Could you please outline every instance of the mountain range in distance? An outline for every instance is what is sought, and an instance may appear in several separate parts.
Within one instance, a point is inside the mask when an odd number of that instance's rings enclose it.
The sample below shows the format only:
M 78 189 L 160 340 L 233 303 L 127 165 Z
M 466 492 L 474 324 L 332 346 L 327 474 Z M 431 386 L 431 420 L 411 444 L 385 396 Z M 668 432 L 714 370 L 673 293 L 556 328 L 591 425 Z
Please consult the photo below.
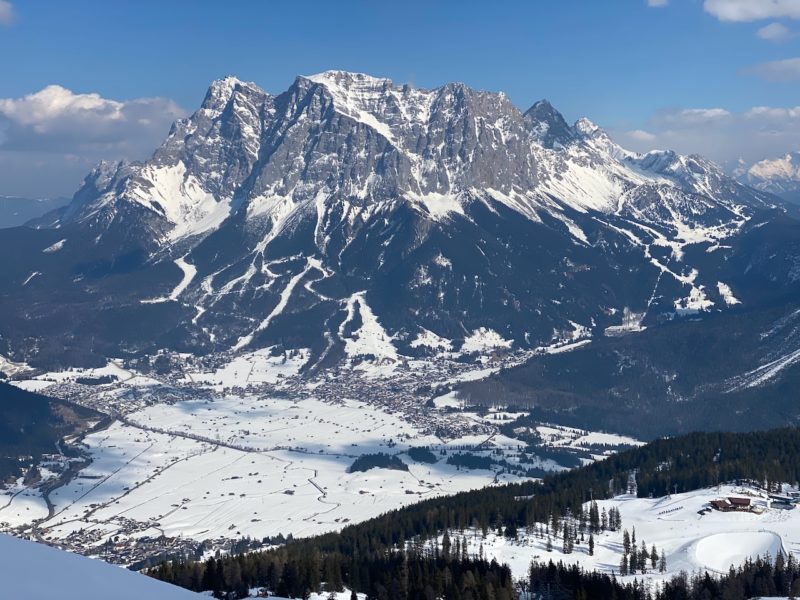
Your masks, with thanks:
M 34 219 L 36 219 L 61 207 L 69 203 L 70 199 L 66 198 L 58 198 L 52 199 L 46 198 L 34 199 L 0 195 L 0 228 L 4 228 L 20 226 Z
M 765 159 L 754 164 L 747 169 L 742 169 L 738 178 L 743 182 L 764 191 L 773 193 L 791 202 L 800 203 L 800 151 L 794 151 L 776 159 Z
M 500 389 L 517 403 L 583 422 L 627 417 L 621 428 L 628 431 L 642 414 L 668 416 L 653 434 L 690 428 L 706 419 L 735 428 L 796 420 L 797 414 L 774 389 L 793 380 L 800 352 L 795 301 L 800 284 L 797 210 L 774 194 L 766 176 L 780 170 L 760 168 L 761 180 L 747 186 L 703 157 L 658 150 L 640 155 L 622 148 L 588 118 L 570 124 L 545 100 L 522 112 L 502 93 L 478 91 L 456 82 L 428 91 L 357 73 L 332 71 L 297 79 L 277 96 L 232 76 L 213 82 L 197 112 L 177 122 L 150 159 L 137 163 L 103 163 L 93 170 L 68 205 L 23 227 L 0 231 L 0 250 L 22 257 L 0 266 L 0 355 L 43 369 L 102 365 L 110 359 L 132 360 L 166 351 L 182 355 L 229 356 L 265 348 L 308 355 L 301 371 L 310 377 L 329 369 L 362 372 L 378 369 L 390 379 L 410 360 L 477 362 L 491 354 L 508 367 L 485 382 L 463 384 L 463 392 L 480 405 Z M 534 357 L 523 365 L 510 358 L 516 352 Z M 748 349 L 732 359 L 732 343 Z M 736 405 L 731 415 L 718 407 Z

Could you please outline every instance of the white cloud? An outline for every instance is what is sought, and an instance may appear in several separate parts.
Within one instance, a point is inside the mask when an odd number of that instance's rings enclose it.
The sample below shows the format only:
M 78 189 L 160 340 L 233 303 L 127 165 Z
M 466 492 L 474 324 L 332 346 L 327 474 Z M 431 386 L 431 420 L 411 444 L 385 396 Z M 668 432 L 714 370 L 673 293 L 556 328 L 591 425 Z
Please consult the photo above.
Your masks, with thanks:
M 705 0 L 704 5 L 705 11 L 723 21 L 731 21 L 742 22 L 783 18 L 800 19 L 800 0 Z
M 13 7 L 9 0 L 0 0 L 0 25 L 9 25 L 13 22 L 15 15 Z
M 764 106 L 756 106 L 744 113 L 744 117 L 757 119 L 760 118 L 768 118 L 776 120 L 785 119 L 800 119 L 800 107 L 788 108 L 776 108 Z
M 4 186 L 4 193 L 19 193 L 23 195 L 67 195 L 71 193 L 92 165 L 102 159 L 116 160 L 123 159 L 135 160 L 147 157 L 166 136 L 173 121 L 186 113 L 173 101 L 163 98 L 145 98 L 123 101 L 104 98 L 98 94 L 81 94 L 57 85 L 51 85 L 35 93 L 17 98 L 0 98 L 0 179 Z
M 669 4 L 669 0 L 647 0 L 647 5 L 651 7 L 663 7 L 668 5 Z
M 671 123 L 698 124 L 721 120 L 731 116 L 730 112 L 722 108 L 692 108 L 688 109 L 683 109 L 676 112 L 663 113 L 661 118 L 664 122 Z
M 761 38 L 769 41 L 778 42 L 784 41 L 792 37 L 792 33 L 783 23 L 773 22 L 757 30 L 756 35 Z
M 733 112 L 719 108 L 703 108 L 675 109 L 658 113 L 649 120 L 644 128 L 612 132 L 615 138 L 625 147 L 642 152 L 656 148 L 671 149 L 684 154 L 698 153 L 729 167 L 734 167 L 738 158 L 743 158 L 748 165 L 767 157 L 780 156 L 800 148 L 800 106 L 790 107 L 756 106 L 741 112 Z
M 626 135 L 633 139 L 644 142 L 651 142 L 657 139 L 656 135 L 647 131 L 641 129 L 637 129 L 626 132 Z
M 800 58 L 790 58 L 758 64 L 743 70 L 745 74 L 754 75 L 768 81 L 775 82 L 783 82 L 800 80 Z
M 151 151 L 159 139 L 164 137 L 173 121 L 184 115 L 184 111 L 172 101 L 164 98 L 146 98 L 127 101 L 118 101 L 104 98 L 97 94 L 77 94 L 59 85 L 51 85 L 35 93 L 19 98 L 0 99 L 0 128 L 4 131 L 1 143 L 4 150 L 30 150 L 78 153 L 82 150 L 98 149 L 113 150 L 135 150 L 145 147 Z

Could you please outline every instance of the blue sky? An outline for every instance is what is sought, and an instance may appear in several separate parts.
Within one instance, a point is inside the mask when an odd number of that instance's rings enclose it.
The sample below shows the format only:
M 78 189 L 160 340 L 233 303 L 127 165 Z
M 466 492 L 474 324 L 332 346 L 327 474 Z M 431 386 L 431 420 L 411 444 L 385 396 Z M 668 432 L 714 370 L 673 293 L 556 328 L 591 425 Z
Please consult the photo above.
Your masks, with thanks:
M 159 141 L 174 116 L 197 107 L 210 81 L 229 73 L 254 82 L 272 93 L 286 89 L 296 75 L 334 69 L 361 71 L 428 88 L 456 79 L 477 88 L 505 91 L 521 109 L 546 96 L 570 121 L 585 115 L 609 130 L 621 143 L 638 150 L 669 144 L 682 152 L 699 151 L 728 164 L 741 153 L 747 161 L 796 149 L 800 139 L 800 114 L 792 116 L 800 97 L 800 0 L 593 0 L 373 2 L 362 1 L 292 2 L 153 0 L 0 0 L 0 57 L 0 109 L 0 193 L 36 195 L 71 194 L 89 164 L 101 156 L 140 158 Z M 76 95 L 92 93 L 141 114 L 151 114 L 152 128 L 105 127 L 94 139 L 78 139 L 92 127 L 84 112 L 80 124 L 59 123 L 58 140 L 26 140 L 37 135 L 35 110 L 22 103 L 25 97 L 55 84 Z M 26 158 L 53 174 L 49 182 L 34 182 Z M 767 107 L 774 111 L 753 125 L 753 107 Z M 46 100 L 54 105 L 64 100 L 62 91 Z M 757 144 L 747 139 L 768 128 Z M 741 149 L 730 147 L 734 139 L 742 139 Z M 100 112 L 110 108 L 97 101 Z

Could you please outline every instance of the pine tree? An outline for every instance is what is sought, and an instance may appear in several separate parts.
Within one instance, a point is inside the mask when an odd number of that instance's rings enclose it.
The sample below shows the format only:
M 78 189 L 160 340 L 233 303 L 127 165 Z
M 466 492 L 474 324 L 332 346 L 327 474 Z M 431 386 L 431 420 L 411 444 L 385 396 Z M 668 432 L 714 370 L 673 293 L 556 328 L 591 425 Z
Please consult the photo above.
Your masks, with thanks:
M 667 569 L 667 565 L 666 558 L 663 548 L 662 550 L 659 562 L 659 572 L 663 574 Z
M 448 530 L 445 530 L 442 541 L 442 555 L 445 560 L 449 560 L 450 558 L 451 542 Z
M 627 529 L 623 532 L 623 542 L 624 554 L 627 555 L 630 553 L 631 548 L 631 544 L 630 535 Z
M 589 525 L 592 533 L 596 533 L 600 531 L 601 523 L 601 519 L 600 514 L 598 510 L 598 506 L 596 501 L 592 501 L 590 506 L 589 517 Z M 605 508 L 602 513 L 605 515 Z
M 638 569 L 642 574 L 646 573 L 647 562 L 650 557 L 646 544 L 644 540 L 642 540 L 641 547 L 638 557 L 638 561 L 637 565 Z
M 627 555 L 623 554 L 620 561 L 620 575 L 623 576 L 627 576 L 628 574 L 628 562 Z
M 655 545 L 653 545 L 650 552 L 651 566 L 652 570 L 656 571 L 654 570 L 657 568 L 658 558 L 658 554 L 657 549 Z
M 590 556 L 594 556 L 594 550 L 595 544 L 593 534 L 589 534 L 588 547 L 588 552 Z

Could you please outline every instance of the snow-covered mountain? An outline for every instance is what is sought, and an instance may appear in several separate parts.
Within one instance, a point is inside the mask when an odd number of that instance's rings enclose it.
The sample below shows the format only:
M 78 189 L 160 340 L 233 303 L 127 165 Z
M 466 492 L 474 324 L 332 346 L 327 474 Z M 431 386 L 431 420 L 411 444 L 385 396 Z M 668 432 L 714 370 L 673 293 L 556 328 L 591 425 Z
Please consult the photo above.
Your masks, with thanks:
M 478 92 L 460 84 L 449 84 L 434 90 L 420 90 L 365 75 L 334 71 L 297 79 L 287 92 L 274 97 L 253 85 L 230 77 L 213 82 L 200 109 L 188 119 L 179 121 L 150 160 L 140 164 L 101 164 L 87 179 L 61 222 L 89 223 L 106 228 L 123 211 L 139 212 L 138 226 L 150 232 L 153 243 L 161 247 L 214 231 L 231 215 L 240 213 L 264 242 L 281 234 L 288 224 L 316 216 L 314 245 L 324 254 L 332 229 L 347 213 L 354 221 L 368 221 L 374 213 L 405 206 L 432 223 L 467 213 L 471 204 L 502 205 L 535 221 L 548 214 L 563 222 L 566 210 L 624 215 L 637 213 L 640 197 L 655 193 L 666 206 L 682 201 L 689 210 L 672 217 L 696 223 L 709 207 L 691 195 L 702 195 L 724 208 L 764 203 L 764 199 L 727 179 L 716 166 L 697 157 L 681 157 L 669 152 L 655 152 L 642 156 L 625 151 L 586 118 L 570 126 L 546 100 L 535 103 L 524 115 L 501 93 Z M 352 231 L 341 242 L 351 243 Z
M 745 171 L 740 179 L 744 182 L 758 189 L 779 195 L 789 197 L 800 198 L 800 151 L 788 153 L 782 157 L 774 159 L 765 159 L 754 164 Z
M 703 158 L 660 151 L 640 155 L 623 149 L 587 118 L 571 125 L 545 100 L 522 112 L 504 94 L 474 90 L 457 82 L 428 91 L 361 74 L 333 71 L 298 79 L 278 96 L 231 77 L 213 82 L 196 113 L 177 122 L 151 158 L 143 163 L 101 164 L 87 178 L 67 209 L 33 230 L 0 237 L 0 249 L 23 251 L 24 259 L 0 267 L 0 353 L 19 360 L 73 362 L 168 348 L 193 352 L 251 349 L 276 345 L 311 349 L 311 365 L 401 361 L 403 357 L 492 348 L 530 348 L 622 329 L 639 329 L 683 316 L 741 309 L 761 300 L 743 272 L 730 270 L 730 260 L 757 225 L 785 216 L 774 197 L 737 182 Z M 777 265 L 774 292 L 782 295 L 796 281 Z M 778 258 L 754 255 L 746 270 Z

